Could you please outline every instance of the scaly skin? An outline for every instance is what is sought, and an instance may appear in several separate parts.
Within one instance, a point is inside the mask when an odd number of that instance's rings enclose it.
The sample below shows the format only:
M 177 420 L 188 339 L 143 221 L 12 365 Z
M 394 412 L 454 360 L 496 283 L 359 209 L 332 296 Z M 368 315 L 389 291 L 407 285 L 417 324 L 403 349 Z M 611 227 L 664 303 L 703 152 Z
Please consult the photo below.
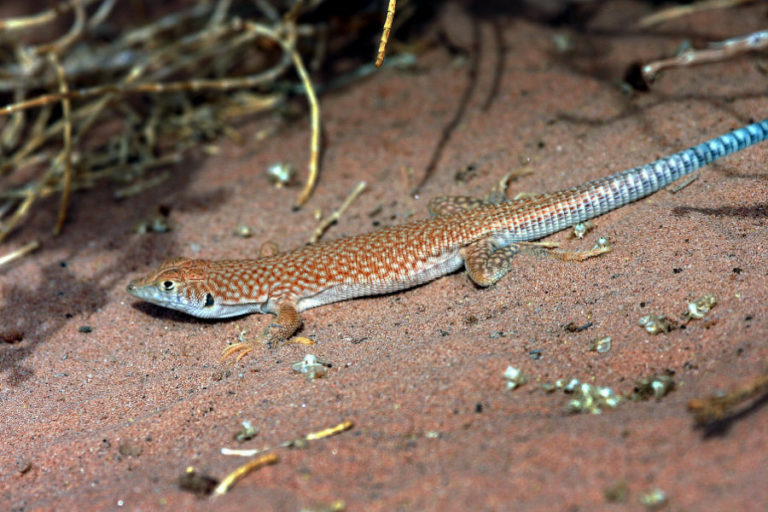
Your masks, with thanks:
M 429 204 L 433 217 L 342 239 L 305 246 L 287 252 L 264 255 L 260 258 L 216 261 L 174 258 L 165 262 L 155 271 L 130 283 L 127 292 L 143 300 L 203 318 L 222 318 L 254 313 L 277 313 L 276 321 L 267 326 L 258 340 L 231 345 L 225 351 L 223 357 L 237 354 L 238 361 L 258 343 L 274 346 L 289 339 L 300 326 L 300 313 L 306 309 L 361 296 L 389 293 L 422 284 L 465 267 L 471 279 L 482 287 L 494 284 L 507 273 L 512 257 L 524 247 L 521 243 L 539 239 L 647 196 L 714 160 L 768 139 L 768 119 L 742 128 L 657 161 L 559 192 L 523 199 L 496 203 L 463 197 L 435 199 Z

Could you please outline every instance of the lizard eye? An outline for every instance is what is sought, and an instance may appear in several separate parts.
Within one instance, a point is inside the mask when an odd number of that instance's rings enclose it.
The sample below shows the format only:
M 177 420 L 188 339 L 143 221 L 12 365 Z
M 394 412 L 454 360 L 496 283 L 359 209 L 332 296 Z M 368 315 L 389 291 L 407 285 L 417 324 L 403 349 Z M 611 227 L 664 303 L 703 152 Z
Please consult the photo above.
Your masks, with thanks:
M 169 280 L 162 282 L 163 288 L 167 291 L 169 291 L 173 289 L 174 287 L 174 282 Z

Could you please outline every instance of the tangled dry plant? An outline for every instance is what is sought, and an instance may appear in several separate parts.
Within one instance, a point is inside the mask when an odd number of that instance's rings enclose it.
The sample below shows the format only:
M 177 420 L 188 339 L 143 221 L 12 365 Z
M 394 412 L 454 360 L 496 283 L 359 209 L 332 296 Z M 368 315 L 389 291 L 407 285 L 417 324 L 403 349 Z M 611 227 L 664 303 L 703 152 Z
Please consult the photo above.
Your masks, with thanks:
M 56 193 L 61 199 L 54 233 L 62 232 L 73 191 L 90 188 L 103 179 L 123 184 L 115 194 L 120 199 L 160 183 L 170 175 L 157 170 L 180 161 L 185 155 L 222 135 L 241 140 L 233 121 L 282 107 L 293 93 L 305 93 L 310 103 L 311 127 L 309 175 L 295 205 L 300 206 L 309 198 L 317 178 L 320 140 L 320 111 L 305 59 L 315 68 L 324 60 L 329 34 L 322 22 L 302 23 L 298 20 L 315 11 L 324 0 L 234 2 L 230 0 L 200 1 L 191 6 L 181 2 L 177 11 L 127 30 L 108 20 L 118 15 L 115 0 L 67 0 L 37 14 L 0 20 L 0 97 L 10 101 L 0 111 L 0 243 L 18 227 L 39 200 Z M 71 24 L 57 39 L 35 42 L 41 33 L 54 34 L 62 22 Z M 286 74 L 293 68 L 303 87 Z

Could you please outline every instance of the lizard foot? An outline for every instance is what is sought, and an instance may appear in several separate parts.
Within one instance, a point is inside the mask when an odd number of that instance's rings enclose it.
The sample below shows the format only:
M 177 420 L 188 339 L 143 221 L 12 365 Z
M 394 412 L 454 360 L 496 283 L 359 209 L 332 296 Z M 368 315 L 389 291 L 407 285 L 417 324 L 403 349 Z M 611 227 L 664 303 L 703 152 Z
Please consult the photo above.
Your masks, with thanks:
M 292 334 L 296 332 L 300 325 L 300 320 L 298 312 L 294 304 L 288 301 L 280 304 L 278 310 L 278 315 L 275 321 L 267 326 L 256 340 L 249 340 L 245 338 L 246 330 L 241 333 L 239 337 L 239 342 L 229 346 L 223 351 L 220 361 L 224 360 L 231 356 L 235 355 L 235 362 L 238 362 L 255 348 L 256 345 L 260 345 L 265 346 L 269 349 L 276 349 L 288 340 Z
M 576 251 L 572 252 L 568 251 L 553 251 L 549 254 L 564 261 L 581 261 L 607 253 L 612 251 L 612 247 L 606 238 L 600 238 L 597 242 L 594 247 L 586 251 Z

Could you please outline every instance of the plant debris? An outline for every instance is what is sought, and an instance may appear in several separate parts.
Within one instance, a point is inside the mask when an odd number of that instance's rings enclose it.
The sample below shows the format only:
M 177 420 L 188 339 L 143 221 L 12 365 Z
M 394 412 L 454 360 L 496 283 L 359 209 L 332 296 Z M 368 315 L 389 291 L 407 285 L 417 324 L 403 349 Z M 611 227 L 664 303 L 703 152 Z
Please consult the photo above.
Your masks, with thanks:
M 636 381 L 635 387 L 633 392 L 630 396 L 631 399 L 642 400 L 649 400 L 652 398 L 658 401 L 676 388 L 676 384 L 673 377 L 674 371 L 669 371 L 663 375 L 656 375 Z
M 655 335 L 661 333 L 667 333 L 676 328 L 677 328 L 677 323 L 663 315 L 651 314 L 642 317 L 638 320 L 638 324 L 644 328 L 649 334 Z
M 646 84 L 651 84 L 657 77 L 662 70 L 673 68 L 684 67 L 727 60 L 746 53 L 763 50 L 768 47 L 768 31 L 765 30 L 716 42 L 710 43 L 708 48 L 698 50 L 688 47 L 683 49 L 675 56 L 648 63 L 641 67 L 642 76 Z
M 250 421 L 246 420 L 241 423 L 242 427 L 233 437 L 234 440 L 241 443 L 251 440 L 258 435 L 258 429 L 252 425 Z
M 253 234 L 253 229 L 250 225 L 240 224 L 233 230 L 233 234 L 238 237 L 243 238 L 250 238 Z
M 600 353 L 605 353 L 611 350 L 612 338 L 608 336 L 604 336 L 591 340 L 589 346 L 589 350 Z
M 607 409 L 615 409 L 627 401 L 648 400 L 652 398 L 658 401 L 676 388 L 673 377 L 674 373 L 670 371 L 664 375 L 654 375 L 650 377 L 638 380 L 632 391 L 622 393 L 616 392 L 612 388 L 583 382 L 575 378 L 558 380 L 541 384 L 540 389 L 548 393 L 559 391 L 571 396 L 566 408 L 568 413 L 583 413 L 600 414 Z
M 241 465 L 231 472 L 207 494 L 211 494 L 215 497 L 226 493 L 240 480 L 250 473 L 263 467 L 269 465 L 279 463 L 279 457 L 273 453 L 266 453 Z M 285 448 L 303 448 L 307 446 L 309 442 L 332 436 L 350 429 L 354 426 L 352 421 L 344 421 L 338 425 L 314 432 L 308 434 L 303 437 L 282 443 L 278 446 Z M 220 452 L 224 455 L 235 455 L 247 457 L 252 457 L 259 454 L 274 449 L 269 446 L 260 450 L 256 449 L 250 450 L 222 448 Z
M 724 9 L 734 7 L 740 5 L 754 2 L 756 0 L 700 0 L 684 5 L 676 5 L 658 10 L 652 14 L 644 17 L 638 21 L 637 26 L 642 28 L 654 26 L 680 17 L 702 12 L 709 10 Z
M 573 238 L 582 239 L 590 230 L 594 229 L 594 225 L 592 221 L 583 221 L 585 222 L 580 222 L 574 225 L 572 229 L 571 235 Z
M 40 247 L 39 241 L 35 240 L 3 256 L 0 256 L 0 266 L 5 265 L 30 253 Z
M 278 162 L 269 166 L 266 171 L 266 175 L 270 182 L 274 184 L 276 188 L 282 188 L 288 186 L 291 182 L 295 175 L 295 168 L 290 163 L 284 162 Z
M 573 396 L 567 406 L 568 413 L 583 413 L 600 414 L 605 409 L 615 409 L 623 402 L 623 398 L 615 393 L 611 388 L 603 386 L 598 386 L 586 383 L 580 383 L 574 386 L 570 392 Z
M 301 438 L 296 439 L 283 442 L 278 446 L 285 448 L 294 448 L 306 446 L 309 441 L 313 441 L 336 435 L 352 428 L 355 424 L 351 421 L 347 420 L 334 426 L 319 431 L 313 432 Z M 233 449 L 224 447 L 220 450 L 223 455 L 234 455 L 246 457 L 250 457 L 273 449 L 273 446 L 266 446 L 260 449 Z
M 708 293 L 703 296 L 688 304 L 685 316 L 691 319 L 702 319 L 717 303 L 717 302 L 713 294 Z
M 206 496 L 211 494 L 218 484 L 218 480 L 211 476 L 203 473 L 199 473 L 191 466 L 186 468 L 185 472 L 179 477 L 178 482 L 179 488 L 185 491 L 191 492 L 200 496 Z
M 349 207 L 356 198 L 364 191 L 367 186 L 365 181 L 358 182 L 358 184 L 348 196 L 339 208 L 326 218 L 321 221 L 314 231 L 309 242 L 314 243 L 318 242 L 329 226 L 337 222 L 338 220 Z
M 522 371 L 512 366 L 508 366 L 503 375 L 506 382 L 507 388 L 509 390 L 513 390 L 523 385 L 527 382 L 527 378 L 522 372 Z
M 317 70 L 328 56 L 324 49 L 354 44 L 356 38 L 367 38 L 366 28 L 379 22 L 362 8 L 340 11 L 332 24 L 316 14 L 323 0 L 288 2 L 258 0 L 254 2 L 204 1 L 191 2 L 152 20 L 152 10 L 141 20 L 128 6 L 113 0 L 61 1 L 36 14 L 0 20 L 0 195 L 0 243 L 19 226 L 39 200 L 55 194 L 61 198 L 53 232 L 61 233 L 74 192 L 91 188 L 101 181 L 111 181 L 118 185 L 117 198 L 129 197 L 168 180 L 171 175 L 163 168 L 203 151 L 216 155 L 215 141 L 223 135 L 242 143 L 234 122 L 282 107 L 295 95 L 306 95 L 310 110 L 309 174 L 295 204 L 298 208 L 310 197 L 318 176 L 320 145 L 320 109 L 308 69 Z M 396 8 L 393 1 L 388 10 L 379 56 L 381 62 Z M 57 36 L 56 26 L 69 22 L 69 31 Z M 359 69 L 353 69 L 344 82 L 363 76 Z M 325 90 L 341 77 L 331 77 Z M 412 9 L 401 17 L 404 21 L 412 16 Z M 369 61 L 359 68 L 374 67 Z
M 24 338 L 24 334 L 20 331 L 16 330 L 13 330 L 1 333 L 0 334 L 0 342 L 8 344 L 15 344 L 21 342 Z
M 612 485 L 604 489 L 604 495 L 607 502 L 612 503 L 626 503 L 629 495 L 629 488 L 626 480 L 622 479 Z
M 689 401 L 688 408 L 698 426 L 703 426 L 724 420 L 735 413 L 738 406 L 756 397 L 768 398 L 768 373 L 765 373 L 740 386 L 735 387 L 730 390 L 719 392 L 704 398 L 696 398 Z
M 307 354 L 303 360 L 292 364 L 292 369 L 296 372 L 305 374 L 308 381 L 323 377 L 327 374 L 327 369 L 333 366 L 331 364 L 318 358 L 312 354 Z
M 667 494 L 662 489 L 656 488 L 644 493 L 640 497 L 640 503 L 649 510 L 657 510 L 667 505 L 668 501 Z
M 252 460 L 240 466 L 227 475 L 210 493 L 214 496 L 219 496 L 225 494 L 240 480 L 252 472 L 257 470 L 265 466 L 275 464 L 279 461 L 279 457 L 275 454 L 270 453 Z
M 552 383 L 546 383 L 541 385 L 541 389 L 548 393 L 559 390 L 568 395 L 573 395 L 567 406 L 567 412 L 572 413 L 584 413 L 601 414 L 604 409 L 609 408 L 610 409 L 617 408 L 624 400 L 622 396 L 615 393 L 611 388 L 581 382 L 577 379 L 574 378 L 570 379 L 560 379 Z

